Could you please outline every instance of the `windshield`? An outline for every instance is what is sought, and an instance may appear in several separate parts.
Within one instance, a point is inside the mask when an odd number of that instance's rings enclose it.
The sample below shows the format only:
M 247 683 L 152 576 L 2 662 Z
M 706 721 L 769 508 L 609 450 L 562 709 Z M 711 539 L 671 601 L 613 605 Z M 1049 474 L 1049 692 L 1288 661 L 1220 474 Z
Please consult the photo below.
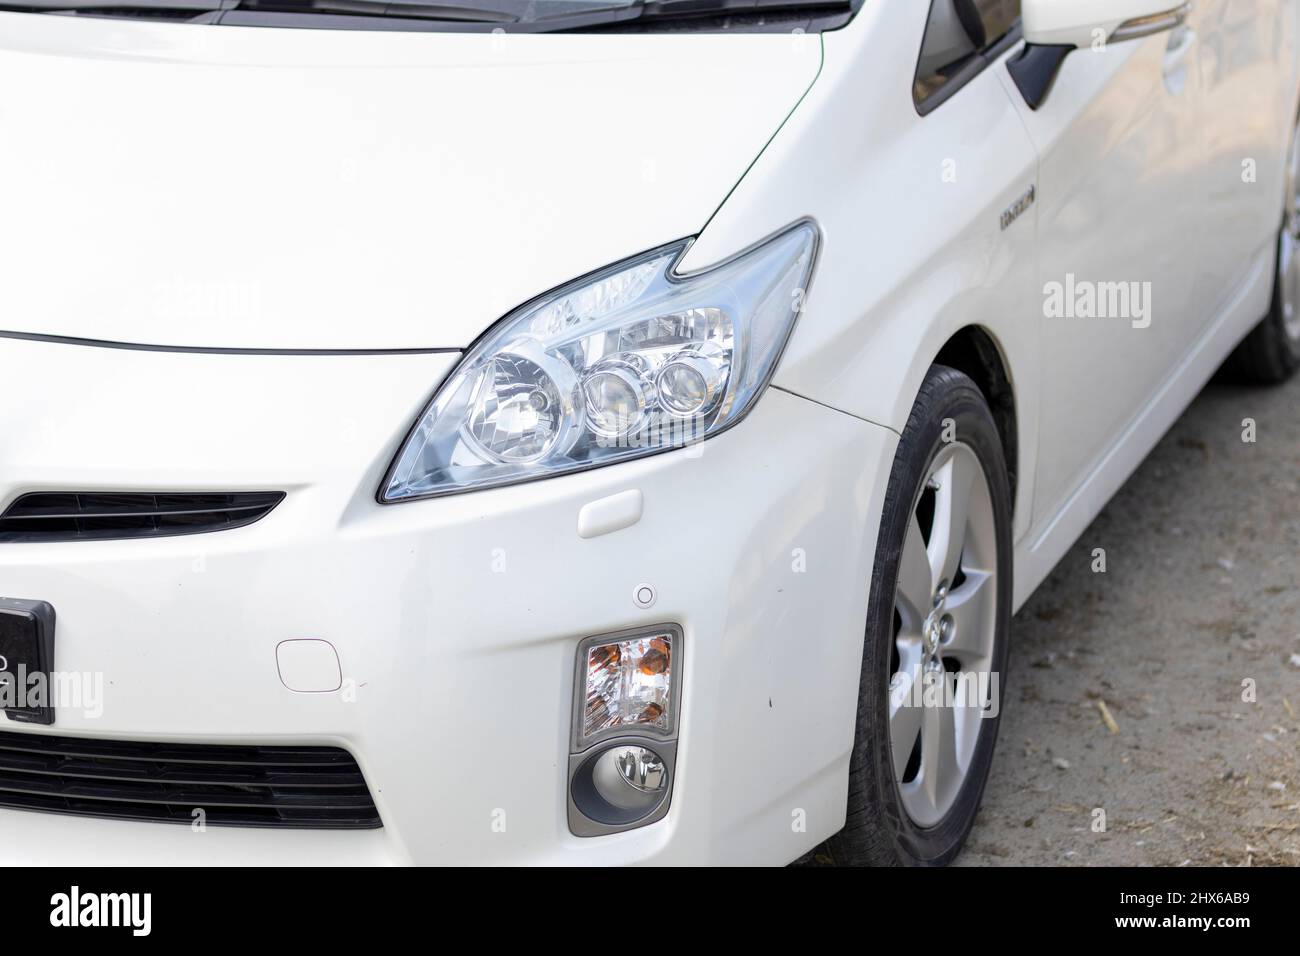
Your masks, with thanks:
M 81 16 L 165 20 L 228 25 L 304 27 L 346 29 L 535 32 L 586 32 L 700 29 L 754 32 L 815 32 L 843 25 L 850 19 L 859 0 L 177 0 L 0 0 L 0 10 Z

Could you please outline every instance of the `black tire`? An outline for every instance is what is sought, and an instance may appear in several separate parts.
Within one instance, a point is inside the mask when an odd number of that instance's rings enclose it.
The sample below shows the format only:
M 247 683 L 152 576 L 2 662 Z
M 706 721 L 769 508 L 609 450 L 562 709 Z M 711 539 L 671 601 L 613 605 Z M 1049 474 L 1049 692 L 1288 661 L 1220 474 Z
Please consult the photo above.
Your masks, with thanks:
M 1283 248 L 1295 250 L 1300 220 L 1295 181 L 1300 141 L 1294 134 L 1286 162 L 1286 177 L 1280 226 L 1274 248 L 1275 254 L 1274 282 L 1269 312 L 1239 344 L 1223 364 L 1221 377 L 1250 384 L 1278 384 L 1289 379 L 1300 365 L 1300 336 L 1287 332 L 1284 310 Z M 1292 307 L 1300 308 L 1300 302 Z
M 924 830 L 913 823 L 903 809 L 890 750 L 888 719 L 896 586 L 903 543 L 911 516 L 916 510 L 931 463 L 943 445 L 945 418 L 955 421 L 957 438 L 973 449 L 983 468 L 992 500 L 997 542 L 997 602 L 993 669 L 998 675 L 998 711 L 1000 715 L 1007 655 L 1012 586 L 1011 506 L 1009 480 L 1002 444 L 988 404 L 973 380 L 952 368 L 936 365 L 928 371 L 897 449 L 886 494 L 870 592 L 854 746 L 850 768 L 846 826 L 825 845 L 833 861 L 841 865 L 945 865 L 957 856 L 973 824 L 990 768 L 1000 717 L 983 720 L 968 774 L 947 814 L 935 825 Z
M 1249 333 L 1230 355 L 1223 368 L 1227 379 L 1244 383 L 1268 385 L 1281 383 L 1289 379 L 1300 365 L 1300 339 L 1291 338 L 1284 324 L 1281 294 L 1281 283 L 1276 264 L 1270 310 L 1263 320 Z M 1281 261 L 1280 254 L 1275 256 L 1275 264 Z

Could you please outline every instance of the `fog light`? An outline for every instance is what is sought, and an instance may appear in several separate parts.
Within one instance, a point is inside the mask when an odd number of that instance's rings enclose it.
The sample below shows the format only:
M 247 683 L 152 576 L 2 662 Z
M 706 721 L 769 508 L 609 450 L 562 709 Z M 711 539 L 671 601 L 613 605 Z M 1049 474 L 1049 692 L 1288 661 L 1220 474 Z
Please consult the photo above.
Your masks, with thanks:
M 599 748 L 585 757 L 574 774 L 570 784 L 570 793 L 574 806 L 586 821 L 577 820 L 573 829 L 581 835 L 595 835 L 609 830 L 644 824 L 663 814 L 670 785 L 669 762 L 653 750 L 635 743 L 618 743 L 610 746 Z M 589 829 L 593 822 L 599 829 Z
M 649 811 L 657 805 L 667 785 L 667 768 L 659 755 L 643 747 L 632 745 L 618 745 L 605 750 L 597 757 L 592 771 L 593 783 L 597 792 L 612 805 L 621 809 Z

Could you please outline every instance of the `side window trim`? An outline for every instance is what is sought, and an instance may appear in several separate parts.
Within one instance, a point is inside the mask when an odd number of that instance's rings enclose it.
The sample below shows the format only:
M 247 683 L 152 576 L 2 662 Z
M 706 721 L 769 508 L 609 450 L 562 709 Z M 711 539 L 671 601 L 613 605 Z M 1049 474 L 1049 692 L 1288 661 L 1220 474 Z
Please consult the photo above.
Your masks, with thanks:
M 1014 24 L 1002 38 L 982 53 L 975 55 L 968 64 L 950 78 L 944 85 L 924 99 L 917 101 L 914 95 L 913 100 L 917 113 L 923 117 L 934 111 L 1009 50 L 1022 40 L 1023 34 L 1021 21 L 1018 17 Z M 917 71 L 914 75 L 913 90 L 919 77 L 920 59 L 918 54 Z

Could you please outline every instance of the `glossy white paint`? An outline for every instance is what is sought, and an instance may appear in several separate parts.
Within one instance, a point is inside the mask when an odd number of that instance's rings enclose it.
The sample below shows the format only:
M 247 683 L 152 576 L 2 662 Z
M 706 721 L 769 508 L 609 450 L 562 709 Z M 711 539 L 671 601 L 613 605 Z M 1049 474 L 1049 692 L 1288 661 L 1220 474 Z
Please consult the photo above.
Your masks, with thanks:
M 896 439 L 892 432 L 778 390 L 764 396 L 746 423 L 699 447 L 563 478 L 395 506 L 377 506 L 374 494 L 402 435 L 455 356 L 277 356 L 187 355 L 0 340 L 16 403 L 0 404 L 0 503 L 25 490 L 55 487 L 283 488 L 289 495 L 268 520 L 234 531 L 150 540 L 0 547 L 0 587 L 6 595 L 42 595 L 58 609 L 58 668 L 105 675 L 102 716 L 65 708 L 50 729 L 4 723 L 0 729 L 114 738 L 333 743 L 353 750 L 371 786 L 386 826 L 367 834 L 300 831 L 254 841 L 243 831 L 211 827 L 200 839 L 183 827 L 69 823 L 61 817 L 0 810 L 0 861 L 261 861 L 476 863 L 769 862 L 797 857 L 808 839 L 828 836 L 843 818 L 851 725 L 841 711 L 856 692 L 861 637 L 820 643 L 823 635 L 861 635 L 876 521 L 874 491 L 887 477 Z M 682 736 L 671 816 L 644 831 L 590 841 L 568 834 L 563 756 L 567 752 L 575 647 L 584 636 L 666 621 L 684 628 Z M 276 668 L 277 645 L 301 637 L 331 642 L 354 695 L 290 692 Z M 575 523 L 585 504 L 632 490 L 644 495 L 644 520 L 612 534 L 584 540 Z M 633 590 L 648 582 L 658 593 L 652 609 L 637 608 Z M 808 811 L 808 833 L 791 831 L 790 800 Z M 810 573 L 791 574 L 794 549 L 805 549 Z M 508 815 L 505 834 L 491 829 L 497 807 Z M 783 457 L 771 455 L 771 436 L 782 435 Z
M 686 256 L 683 268 L 703 268 L 800 216 L 815 215 L 826 237 L 805 310 L 775 376 L 775 384 L 901 431 L 930 361 L 952 335 L 970 324 L 987 328 L 1003 352 L 1016 387 L 1021 450 L 1016 532 L 1028 530 L 1038 421 L 1041 296 L 1035 269 L 1034 205 L 1011 229 L 1000 230 L 1000 215 L 1034 184 L 1038 157 L 1000 77 L 1002 66 L 984 71 L 929 117 L 919 117 L 912 100 L 912 61 L 921 44 L 926 18 L 909 4 L 866 4 L 848 29 L 823 35 L 826 62 L 818 82 Z M 880 37 L 891 37 L 888 53 L 880 50 Z M 917 361 L 898 361 L 898 355 L 925 356 Z
M 285 640 L 276 647 L 276 664 L 281 681 L 289 690 L 299 693 L 327 693 L 341 690 L 342 684 L 342 673 L 336 650 L 328 641 L 312 638 Z
M 1040 395 L 1039 465 L 1035 478 L 1035 515 L 1052 516 L 1184 355 L 1209 317 L 1209 302 L 1194 297 L 1189 265 L 1215 249 L 1205 226 L 1206 167 L 1203 154 L 1201 88 L 1195 60 L 1175 91 L 1166 86 L 1163 56 L 1181 41 L 1176 33 L 1110 46 L 1103 54 L 1084 49 L 1066 58 L 1051 95 L 1041 109 L 1019 111 L 1039 157 L 1039 200 L 1037 204 L 1037 268 L 1042 367 L 1052 371 L 1043 377 Z M 1086 283 L 1129 283 L 1129 315 L 1094 317 L 1044 314 L 1042 287 L 1054 282 L 1064 287 Z M 1014 84 L 1008 82 L 1008 97 L 1017 93 Z
M 0 13 L 0 88 L 24 92 L 4 97 L 0 114 L 0 197 L 11 225 L 0 234 L 0 329 L 129 342 L 207 347 L 357 349 L 463 347 L 510 309 L 595 267 L 698 232 L 817 75 L 820 45 L 771 34 L 727 42 L 710 36 L 522 35 L 396 33 L 197 26 Z
M 594 538 L 630 527 L 641 519 L 644 505 L 644 497 L 640 489 L 633 489 L 586 503 L 578 513 L 577 527 L 579 538 Z
M 746 421 L 698 447 L 545 481 L 384 507 L 374 497 L 393 454 L 457 354 L 257 355 L 113 349 L 0 337 L 0 506 L 33 490 L 285 490 L 287 499 L 263 522 L 230 532 L 155 540 L 0 546 L 0 595 L 48 600 L 59 610 L 58 667 L 107 675 L 103 716 L 64 711 L 51 729 L 3 724 L 1 730 L 123 738 L 344 745 L 358 757 L 386 823 L 371 833 L 208 831 L 200 844 L 188 829 L 0 811 L 0 862 L 785 863 L 842 825 L 866 601 L 881 501 L 898 438 L 926 369 L 952 335 L 976 325 L 996 343 L 1014 389 L 1017 432 L 1016 604 L 1026 598 L 1266 307 L 1297 86 L 1295 0 L 1199 0 L 1185 31 L 1071 54 L 1044 105 L 1029 111 L 1000 58 L 925 117 L 913 107 L 912 81 L 926 4 L 867 2 L 850 25 L 819 37 L 698 35 L 507 37 L 236 29 L 0 14 L 5 227 L 0 228 L 0 328 L 162 345 L 370 349 L 465 345 L 521 300 L 646 247 L 699 232 L 682 267 L 706 268 L 805 215 L 817 220 L 824 239 L 811 290 L 770 389 Z M 672 806 L 663 822 L 611 837 L 575 838 L 565 824 L 565 771 L 576 645 L 590 635 L 670 621 L 683 627 L 681 736 Z M 1071 275 L 1089 282 L 1151 282 L 1150 323 L 1047 316 L 1045 287 Z M 277 648 L 302 640 L 328 641 L 356 698 L 286 688 Z M 1001 216 L 1033 186 L 1036 201 L 1004 229 Z

